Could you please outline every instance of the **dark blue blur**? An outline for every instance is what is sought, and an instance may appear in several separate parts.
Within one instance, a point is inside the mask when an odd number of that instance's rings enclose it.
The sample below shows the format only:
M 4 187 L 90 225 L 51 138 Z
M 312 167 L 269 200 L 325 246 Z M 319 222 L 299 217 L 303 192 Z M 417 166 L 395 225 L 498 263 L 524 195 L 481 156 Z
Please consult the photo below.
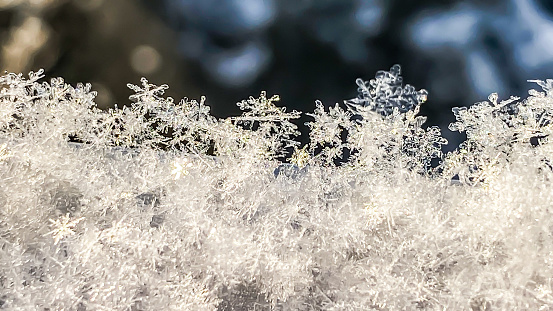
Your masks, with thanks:
M 527 88 L 535 87 L 526 80 L 553 78 L 553 0 L 456 1 L 318 0 L 143 0 L 146 5 L 179 34 L 179 53 L 186 59 L 197 64 L 207 84 L 206 93 L 222 99 L 249 95 L 263 89 L 280 94 L 286 105 L 299 110 L 311 110 L 314 99 L 322 99 L 328 106 L 344 98 L 355 97 L 355 77 L 371 78 L 377 70 L 388 69 L 395 63 L 402 64 L 405 82 L 429 90 L 429 99 L 422 112 L 430 117 L 429 124 L 439 124 L 452 142 L 450 149 L 458 143 L 459 138 L 448 132 L 447 125 L 452 119 L 451 108 L 483 100 L 492 92 L 498 92 L 503 99 L 511 95 L 525 96 Z M 215 107 L 216 112 L 225 110 Z

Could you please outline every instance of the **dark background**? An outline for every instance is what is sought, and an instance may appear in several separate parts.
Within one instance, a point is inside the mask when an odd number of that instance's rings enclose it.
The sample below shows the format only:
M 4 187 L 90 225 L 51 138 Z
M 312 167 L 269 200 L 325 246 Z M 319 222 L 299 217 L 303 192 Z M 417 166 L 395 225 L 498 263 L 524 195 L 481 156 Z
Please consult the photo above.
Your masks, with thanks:
M 125 83 L 139 84 L 140 77 L 145 76 L 153 83 L 170 85 L 168 94 L 174 98 L 206 96 L 215 116 L 224 117 L 240 113 L 234 103 L 265 90 L 270 94 L 279 94 L 285 107 L 306 112 L 312 111 L 317 98 L 328 106 L 356 96 L 355 78 L 371 79 L 378 70 L 386 70 L 397 63 L 402 65 L 405 82 L 430 91 L 421 113 L 430 117 L 426 125 L 439 125 L 451 144 L 445 149 L 452 150 L 463 138 L 446 127 L 453 119 L 451 108 L 485 100 L 490 92 L 498 92 L 502 100 L 512 95 L 525 96 L 531 85 L 526 80 L 553 78 L 553 0 L 475 0 L 471 1 L 437 0 L 151 0 L 0 0 L 1 70 L 26 73 L 43 67 L 48 77 L 63 76 L 68 83 L 89 82 L 98 93 L 97 103 L 102 108 L 125 105 L 131 93 Z M 300 127 L 308 118 L 298 121 Z

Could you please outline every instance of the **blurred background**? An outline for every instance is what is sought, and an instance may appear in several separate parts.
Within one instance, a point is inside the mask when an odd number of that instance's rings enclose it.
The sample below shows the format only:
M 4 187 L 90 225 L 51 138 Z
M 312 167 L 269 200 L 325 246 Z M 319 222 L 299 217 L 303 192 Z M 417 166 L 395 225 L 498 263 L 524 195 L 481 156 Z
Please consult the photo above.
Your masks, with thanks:
M 139 84 L 140 77 L 145 76 L 153 83 L 170 85 L 169 94 L 179 101 L 182 97 L 197 98 L 205 94 L 215 116 L 224 117 L 240 113 L 234 103 L 265 90 L 270 94 L 280 94 L 283 106 L 306 112 L 312 111 L 317 98 L 327 105 L 357 96 L 355 78 L 371 79 L 378 70 L 387 70 L 395 63 L 401 64 L 405 82 L 430 91 L 422 113 L 430 117 L 426 125 L 439 125 L 450 142 L 447 151 L 453 148 L 464 138 L 446 129 L 453 118 L 451 108 L 485 100 L 490 92 L 498 92 L 502 100 L 510 95 L 525 96 L 532 85 L 526 80 L 553 78 L 553 0 L 479 0 L 467 1 L 445 0 L 0 0 L 0 69 L 12 72 L 25 72 L 44 68 L 48 77 L 63 76 L 68 83 L 89 82 L 98 93 L 97 103 L 101 109 L 129 103 L 126 83 Z M 302 126 L 307 117 L 297 123 Z

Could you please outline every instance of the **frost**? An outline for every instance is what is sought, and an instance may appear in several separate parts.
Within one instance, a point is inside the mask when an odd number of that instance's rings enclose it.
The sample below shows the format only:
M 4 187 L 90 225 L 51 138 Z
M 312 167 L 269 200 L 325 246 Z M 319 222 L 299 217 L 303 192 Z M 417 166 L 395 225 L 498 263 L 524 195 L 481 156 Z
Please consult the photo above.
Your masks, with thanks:
M 359 97 L 327 108 L 319 101 L 309 123 L 309 142 L 300 147 L 295 121 L 301 113 L 278 106 L 279 98 L 262 93 L 238 103 L 243 115 L 222 119 L 212 117 L 206 99 L 176 101 L 163 95 L 168 86 L 156 86 L 143 79 L 140 86 L 128 85 L 134 92 L 129 106 L 103 111 L 96 108 L 90 84 L 69 85 L 59 78 L 43 83 L 41 70 L 28 76 L 5 74 L 0 81 L 0 309 L 13 310 L 287 310 L 534 309 L 546 309 L 552 305 L 553 244 L 550 237 L 553 226 L 549 201 L 553 200 L 551 81 L 535 81 L 543 90 L 532 90 L 526 99 L 499 100 L 500 96 L 492 93 L 488 101 L 453 110 L 457 120 L 450 129 L 465 132 L 468 140 L 455 151 L 442 155 L 441 146 L 446 143 L 438 127 L 424 127 L 425 117 L 418 115 L 427 93 L 402 84 L 399 67 L 395 66 L 367 82 L 358 79 Z

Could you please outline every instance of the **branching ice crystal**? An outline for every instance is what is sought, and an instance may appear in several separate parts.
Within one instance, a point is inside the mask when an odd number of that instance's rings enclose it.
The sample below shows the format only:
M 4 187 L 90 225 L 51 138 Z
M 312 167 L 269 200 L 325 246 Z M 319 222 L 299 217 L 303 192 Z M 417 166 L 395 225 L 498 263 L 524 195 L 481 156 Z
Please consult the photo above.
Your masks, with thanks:
M 54 220 L 50 219 L 49 221 L 54 229 L 48 233 L 54 237 L 54 244 L 58 244 L 60 240 L 61 240 L 71 235 L 74 235 L 75 233 L 74 229 L 78 223 L 84 219 L 84 217 L 77 218 L 72 220 L 69 214 L 65 214 L 67 215 L 62 216 L 58 219 Z
M 449 159 L 446 171 L 451 175 L 456 174 L 467 183 L 489 183 L 490 168 L 496 169 L 500 166 L 509 165 L 513 156 L 521 157 L 538 156 L 542 158 L 538 161 L 545 171 L 549 171 L 550 156 L 543 152 L 549 148 L 550 137 L 553 132 L 553 114 L 551 110 L 551 91 L 552 79 L 545 82 L 537 80 L 532 80 L 542 87 L 545 93 L 531 90 L 527 99 L 522 101 L 515 97 L 498 102 L 498 94 L 494 93 L 489 96 L 488 101 L 478 103 L 470 107 L 462 107 L 453 109 L 457 122 L 450 124 L 450 130 L 454 131 L 465 132 L 468 139 L 460 146 L 459 150 L 448 155 Z M 536 149 L 537 145 L 544 147 Z
M 416 91 L 414 87 L 408 84 L 403 87 L 403 79 L 401 76 L 401 67 L 397 64 L 391 67 L 390 71 L 378 71 L 375 78 L 367 82 L 360 79 L 356 80 L 359 94 L 358 98 L 352 99 L 346 102 L 353 104 L 361 105 L 370 110 L 375 111 L 383 115 L 388 115 L 392 114 L 394 109 L 398 109 L 402 113 L 412 110 L 419 105 L 427 100 L 427 90 L 422 90 Z
M 327 113 L 322 102 L 316 100 L 316 108 L 314 113 L 306 113 L 315 120 L 307 123 L 310 129 L 309 135 L 310 139 L 309 151 L 314 154 L 317 149 L 321 149 L 317 157 L 322 159 L 323 163 L 332 164 L 334 160 L 342 157 L 344 151 L 349 146 L 343 142 L 342 134 L 353 126 L 352 113 L 343 109 L 337 104 L 333 107 L 329 107 L 329 111 Z
M 174 177 L 174 179 L 179 179 L 183 176 L 185 176 L 189 174 L 188 169 L 189 168 L 193 166 L 193 165 L 189 160 L 188 158 L 183 158 L 181 159 L 176 159 L 174 160 L 172 169 L 171 173 Z
M 297 142 L 292 138 L 298 135 L 297 126 L 290 121 L 299 118 L 301 113 L 297 111 L 286 112 L 285 107 L 278 107 L 274 104 L 280 100 L 278 95 L 267 98 L 266 92 L 262 91 L 259 98 L 252 97 L 237 104 L 243 112 L 242 116 L 229 118 L 236 124 L 250 130 L 250 135 L 249 133 L 245 141 L 253 141 L 257 146 L 257 152 L 269 158 L 276 157 L 284 155 L 285 149 L 297 145 Z
M 399 65 L 394 65 L 389 72 L 385 71 L 379 71 L 374 79 L 367 82 L 358 79 L 359 90 L 359 98 L 345 101 L 350 115 L 358 117 L 348 126 L 347 146 L 354 154 L 354 158 L 361 165 L 370 169 L 393 171 L 405 168 L 414 172 L 427 173 L 433 159 L 442 157 L 441 146 L 447 143 L 438 127 L 433 126 L 426 129 L 422 127 L 427 117 L 419 116 L 420 106 L 426 100 L 427 92 L 423 90 L 417 91 L 410 85 L 403 86 Z
M 295 146 L 294 151 L 290 160 L 290 162 L 296 165 L 300 168 L 302 168 L 306 166 L 309 161 L 310 157 L 308 152 L 306 150 L 307 146 L 306 144 L 303 148 L 299 149 Z

